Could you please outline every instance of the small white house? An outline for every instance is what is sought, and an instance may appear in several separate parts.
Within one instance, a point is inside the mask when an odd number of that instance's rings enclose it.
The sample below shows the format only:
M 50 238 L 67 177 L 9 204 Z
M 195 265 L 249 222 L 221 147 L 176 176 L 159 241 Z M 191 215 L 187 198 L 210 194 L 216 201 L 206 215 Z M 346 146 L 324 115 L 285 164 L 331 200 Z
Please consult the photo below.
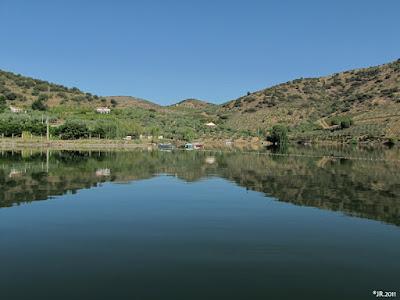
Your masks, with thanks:
M 100 107 L 96 109 L 96 112 L 102 114 L 109 114 L 111 111 L 112 110 L 107 107 Z
M 212 122 L 208 122 L 210 123 L 206 123 L 205 126 L 212 127 L 216 127 L 216 124 Z
M 15 106 L 10 106 L 10 109 L 12 113 L 21 113 L 24 111 L 20 108 L 14 107 Z

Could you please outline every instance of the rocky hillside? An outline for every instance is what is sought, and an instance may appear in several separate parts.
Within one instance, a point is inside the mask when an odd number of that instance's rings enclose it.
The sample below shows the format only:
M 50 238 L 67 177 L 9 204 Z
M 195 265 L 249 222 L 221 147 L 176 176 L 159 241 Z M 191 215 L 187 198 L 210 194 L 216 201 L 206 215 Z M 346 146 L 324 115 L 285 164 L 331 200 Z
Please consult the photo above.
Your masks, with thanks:
M 338 135 L 349 136 L 355 136 L 359 139 L 368 138 L 392 137 L 400 136 L 400 60 L 391 63 L 379 66 L 349 71 L 319 78 L 304 78 L 298 79 L 246 95 L 222 105 L 219 113 L 224 116 L 228 125 L 234 128 L 253 130 L 260 129 L 267 129 L 277 123 L 283 123 L 292 128 L 291 132 L 299 137 L 303 133 L 309 137 L 311 133 L 317 138 L 326 138 L 330 136 L 334 137 Z M 354 123 L 347 131 L 331 132 L 331 119 L 342 116 L 351 117 Z

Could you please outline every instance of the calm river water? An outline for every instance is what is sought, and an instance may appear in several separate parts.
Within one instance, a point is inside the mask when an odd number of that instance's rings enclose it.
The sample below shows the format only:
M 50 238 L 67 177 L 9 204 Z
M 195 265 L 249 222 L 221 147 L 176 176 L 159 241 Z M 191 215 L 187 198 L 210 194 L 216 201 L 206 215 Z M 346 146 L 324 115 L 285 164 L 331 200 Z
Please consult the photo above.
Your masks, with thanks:
M 94 152 L 40 151 L 0 152 L 0 299 L 309 299 L 375 299 L 373 291 L 396 291 L 400 298 L 400 150 L 372 151 L 368 150 L 294 149 L 289 156 L 279 154 L 228 152 Z

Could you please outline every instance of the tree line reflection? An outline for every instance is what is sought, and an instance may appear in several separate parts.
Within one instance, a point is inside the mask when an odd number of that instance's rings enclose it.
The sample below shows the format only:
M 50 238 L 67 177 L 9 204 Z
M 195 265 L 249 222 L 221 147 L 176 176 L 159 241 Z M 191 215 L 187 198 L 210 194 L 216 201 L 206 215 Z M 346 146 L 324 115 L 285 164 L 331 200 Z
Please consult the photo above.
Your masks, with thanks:
M 41 200 L 68 193 L 76 193 L 79 189 L 95 187 L 104 182 L 126 182 L 151 178 L 160 174 L 171 174 L 185 181 L 192 182 L 211 176 L 216 176 L 226 179 L 246 188 L 263 193 L 278 200 L 304 206 L 310 206 L 337 211 L 356 216 L 378 220 L 400 226 L 400 164 L 398 151 L 356 152 L 345 154 L 349 156 L 357 156 L 362 159 L 346 159 L 331 150 L 321 149 L 300 149 L 292 150 L 291 155 L 272 155 L 268 153 L 252 153 L 211 151 L 207 152 L 187 151 L 180 151 L 168 153 L 156 151 L 113 152 L 45 151 L 33 151 L 29 150 L 13 152 L 9 151 L 0 152 L 0 208 Z

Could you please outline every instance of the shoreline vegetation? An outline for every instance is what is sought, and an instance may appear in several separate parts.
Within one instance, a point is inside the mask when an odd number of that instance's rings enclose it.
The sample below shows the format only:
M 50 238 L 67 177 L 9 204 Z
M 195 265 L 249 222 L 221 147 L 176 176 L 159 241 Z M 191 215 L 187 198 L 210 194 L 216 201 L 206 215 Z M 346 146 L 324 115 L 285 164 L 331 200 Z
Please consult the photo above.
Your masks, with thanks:
M 10 138 L 8 137 L 0 138 L 0 149 L 42 148 L 46 148 L 58 150 L 123 150 L 136 149 L 149 150 L 158 149 L 157 146 L 163 143 L 171 143 L 177 148 L 183 150 L 186 141 L 178 140 L 141 140 L 137 139 L 133 140 L 103 139 L 94 138 L 88 139 L 76 139 L 72 140 L 52 139 L 47 140 L 45 137 L 36 137 L 26 138 L 18 137 Z M 262 142 L 258 139 L 249 139 L 251 140 L 240 139 L 232 141 L 228 140 L 205 139 L 200 142 L 208 150 L 225 148 L 228 149 L 246 149 L 259 150 L 268 144 Z
M 23 150 L 55 150 L 78 151 L 119 151 L 142 150 L 149 151 L 158 150 L 158 145 L 162 143 L 170 143 L 174 145 L 177 150 L 185 150 L 184 146 L 186 142 L 181 140 L 161 140 L 157 141 L 137 140 L 97 139 L 99 138 L 69 140 L 53 139 L 46 140 L 46 137 L 37 137 L 23 138 L 21 137 L 7 138 L 0 136 L 0 150 L 4 151 Z M 209 151 L 241 151 L 262 152 L 269 151 L 273 154 L 282 155 L 293 155 L 286 149 L 291 148 L 303 149 L 306 151 L 318 149 L 326 149 L 325 153 L 321 156 L 328 156 L 353 159 L 355 157 L 341 154 L 341 150 L 345 150 L 344 153 L 351 151 L 372 151 L 393 149 L 395 151 L 399 151 L 399 145 L 390 146 L 381 144 L 347 144 L 331 142 L 311 143 L 287 143 L 282 147 L 275 145 L 268 141 L 263 141 L 256 138 L 250 139 L 225 140 L 211 139 L 204 139 L 198 142 L 204 145 L 204 150 Z

